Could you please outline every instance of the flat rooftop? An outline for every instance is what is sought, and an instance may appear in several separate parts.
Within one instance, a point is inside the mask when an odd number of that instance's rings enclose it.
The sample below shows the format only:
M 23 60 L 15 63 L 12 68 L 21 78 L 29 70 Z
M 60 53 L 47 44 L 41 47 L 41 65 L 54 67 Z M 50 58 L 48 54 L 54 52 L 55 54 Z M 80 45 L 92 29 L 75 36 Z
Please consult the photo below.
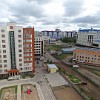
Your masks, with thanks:
M 50 68 L 59 68 L 54 64 L 48 64 L 46 65 Z
M 68 86 L 70 84 L 58 73 L 53 73 L 51 74 L 46 74 L 46 77 L 49 82 L 49 84 L 53 87 L 61 86 L 66 85 Z

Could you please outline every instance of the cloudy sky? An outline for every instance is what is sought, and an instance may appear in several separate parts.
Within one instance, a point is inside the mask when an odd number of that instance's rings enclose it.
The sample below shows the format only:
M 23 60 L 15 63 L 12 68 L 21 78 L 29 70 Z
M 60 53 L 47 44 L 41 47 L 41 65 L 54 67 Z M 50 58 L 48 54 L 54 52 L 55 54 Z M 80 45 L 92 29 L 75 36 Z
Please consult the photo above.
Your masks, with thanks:
M 28 26 L 34 26 L 35 28 L 35 30 L 54 30 L 55 28 L 59 28 L 62 30 L 77 30 L 80 28 L 92 28 L 90 27 L 96 28 L 100 28 L 100 0 L 0 0 L 0 25 L 5 24 L 7 23 L 5 22 L 15 22 L 19 25 Z

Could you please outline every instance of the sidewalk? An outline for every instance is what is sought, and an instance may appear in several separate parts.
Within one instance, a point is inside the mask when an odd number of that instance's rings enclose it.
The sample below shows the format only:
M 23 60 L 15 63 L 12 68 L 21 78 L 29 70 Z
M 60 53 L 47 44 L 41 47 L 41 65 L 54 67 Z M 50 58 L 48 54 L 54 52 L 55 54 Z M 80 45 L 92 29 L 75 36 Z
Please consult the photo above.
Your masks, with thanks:
M 17 92 L 17 100 L 21 100 L 21 85 L 18 85 Z

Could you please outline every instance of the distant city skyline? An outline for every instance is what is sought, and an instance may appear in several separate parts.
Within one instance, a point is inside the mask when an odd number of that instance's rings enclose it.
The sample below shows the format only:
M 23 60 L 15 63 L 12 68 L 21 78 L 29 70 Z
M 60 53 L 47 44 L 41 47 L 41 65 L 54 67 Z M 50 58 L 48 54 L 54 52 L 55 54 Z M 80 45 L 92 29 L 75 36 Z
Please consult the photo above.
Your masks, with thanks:
M 36 31 L 37 30 L 41 31 L 44 30 L 54 30 L 55 28 L 59 28 L 62 30 L 77 30 L 80 28 L 90 28 L 92 27 L 97 29 L 99 28 L 100 30 L 100 13 L 100 0 L 0 0 L 0 25 L 2 24 L 6 24 L 6 22 L 14 22 L 18 24 L 19 25 L 24 25 L 25 27 L 30 26 L 34 26 Z

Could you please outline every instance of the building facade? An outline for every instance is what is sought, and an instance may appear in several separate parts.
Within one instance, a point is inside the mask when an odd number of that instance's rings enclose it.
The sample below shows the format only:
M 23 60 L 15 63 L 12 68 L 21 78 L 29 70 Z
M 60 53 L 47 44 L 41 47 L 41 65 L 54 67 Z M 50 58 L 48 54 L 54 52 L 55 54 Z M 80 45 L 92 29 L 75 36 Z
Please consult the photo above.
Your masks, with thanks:
M 54 39 L 59 39 L 65 37 L 72 37 L 77 36 L 77 32 L 75 31 L 61 31 L 60 29 L 56 29 L 53 31 L 41 31 L 41 35 L 43 36 L 47 36 Z
M 24 30 L 22 26 L 16 26 L 16 24 L 14 23 L 7 23 L 7 26 L 0 26 L 0 75 L 3 76 L 8 76 L 6 75 L 12 76 L 16 75 L 22 72 L 28 72 L 33 71 L 33 72 L 35 71 L 34 56 L 34 28 L 24 28 Z
M 77 44 L 78 44 L 86 46 L 95 47 L 100 48 L 100 30 L 94 29 L 90 28 L 92 29 L 79 29 L 78 34 Z
M 92 48 L 76 48 L 73 53 L 73 59 L 74 61 L 83 63 L 90 64 L 98 66 L 100 66 L 100 49 Z
M 43 38 L 39 36 L 35 36 L 34 49 L 35 47 L 35 59 L 38 60 L 43 56 L 44 56 L 44 42 Z

